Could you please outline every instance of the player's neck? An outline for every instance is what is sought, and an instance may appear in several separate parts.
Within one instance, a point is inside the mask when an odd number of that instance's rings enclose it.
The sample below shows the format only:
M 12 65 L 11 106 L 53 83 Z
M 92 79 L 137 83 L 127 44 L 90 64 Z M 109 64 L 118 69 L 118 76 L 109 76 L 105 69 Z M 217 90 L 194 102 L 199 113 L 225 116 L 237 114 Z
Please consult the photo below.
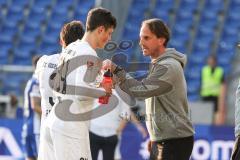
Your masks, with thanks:
M 91 47 L 95 50 L 97 49 L 96 37 L 94 36 L 93 32 L 87 32 L 84 34 L 84 38 L 83 36 L 82 41 L 84 41 L 88 42 Z

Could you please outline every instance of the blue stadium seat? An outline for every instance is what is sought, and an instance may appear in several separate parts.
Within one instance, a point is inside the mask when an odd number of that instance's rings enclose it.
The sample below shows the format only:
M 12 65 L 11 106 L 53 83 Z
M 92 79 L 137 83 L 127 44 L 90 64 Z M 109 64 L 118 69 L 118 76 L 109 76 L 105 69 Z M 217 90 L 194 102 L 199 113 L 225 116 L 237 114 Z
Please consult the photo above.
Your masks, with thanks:
M 240 21 L 240 15 L 238 13 L 239 10 L 237 9 L 240 9 L 240 7 L 235 9 L 230 9 L 228 13 L 230 13 L 228 15 L 229 19 L 233 20 L 234 21 Z
M 187 10 L 179 9 L 177 14 L 176 23 L 177 26 L 180 26 L 188 28 L 188 29 L 194 25 L 194 21 L 193 16 L 191 12 Z
M 41 24 L 45 22 L 47 22 L 48 19 L 47 14 L 46 12 L 41 12 L 41 11 L 39 12 L 32 9 L 29 15 L 26 23 L 28 23 L 26 24 L 32 28 L 37 28 L 41 27 Z
M 50 20 L 48 24 L 49 25 L 53 28 L 58 29 L 60 29 L 65 22 L 68 21 L 69 21 L 69 19 L 68 14 L 64 12 L 62 13 L 53 12 L 50 18 Z
M 168 12 L 164 10 L 155 9 L 153 12 L 153 17 L 156 18 L 160 18 L 161 19 L 168 24 L 170 24 L 170 17 Z
M 43 41 L 40 46 L 37 52 L 37 54 L 47 54 L 47 55 L 51 54 L 55 54 L 61 51 L 60 46 L 59 44 L 46 42 Z
M 94 7 L 95 3 L 95 1 L 93 0 L 78 0 L 78 3 L 76 8 L 74 9 L 76 10 L 84 8 L 88 9 L 88 10 Z
M 217 55 L 217 61 L 219 65 L 231 65 L 231 62 L 233 57 L 233 53 L 225 52 L 219 52 Z
M 191 103 L 192 102 L 196 101 L 200 99 L 200 97 L 199 93 L 191 93 L 193 94 L 188 94 L 188 99 Z
M 231 19 L 232 18 L 227 17 L 225 21 L 225 24 L 228 24 L 224 27 L 228 26 L 226 27 L 233 28 L 239 28 L 240 26 L 240 21 L 236 21 Z
M 231 0 L 230 2 L 230 6 L 231 8 L 240 7 L 240 0 Z
M 24 20 L 25 16 L 24 17 L 23 11 L 17 11 L 17 12 L 10 9 L 12 8 L 10 8 L 5 18 L 5 22 L 4 20 L 5 25 L 12 27 L 14 27 L 18 26 L 19 23 Z
M 213 39 L 215 35 L 215 31 L 214 28 L 208 27 L 207 28 L 204 24 L 200 24 L 198 28 L 197 35 L 197 37 L 206 37 L 206 36 L 210 38 L 208 39 Z
M 36 50 L 36 47 L 35 42 L 20 42 L 14 50 L 13 52 L 14 54 L 14 63 L 16 64 L 19 59 L 29 59 L 31 57 L 34 50 L 35 48 Z
M 238 33 L 239 33 L 239 29 L 236 27 L 229 28 L 227 24 L 226 25 L 223 30 L 222 34 L 222 38 L 223 40 L 226 39 L 233 37 L 237 37 Z
M 0 31 L 0 36 L 1 34 L 0 39 L 0 41 L 9 42 L 11 42 L 15 36 L 16 36 L 18 32 L 18 28 L 14 27 L 7 26 L 3 26 L 1 30 Z
M 3 50 L 2 48 L 0 49 L 0 65 L 2 65 L 2 64 L 8 64 L 8 56 L 9 56 L 8 50 Z M 1 47 L 1 46 L 0 46 Z
M 124 29 L 122 38 L 124 39 L 131 40 L 135 41 L 139 39 L 139 31 L 140 23 L 138 27 L 137 26 L 132 24 L 133 23 L 127 22 L 126 24 L 125 22 L 125 27 Z
M 8 74 L 4 77 L 3 82 L 4 86 L 3 84 L 3 91 L 5 94 L 12 93 L 13 93 L 19 96 L 23 94 L 22 90 L 21 89 L 22 86 L 21 85 L 24 81 L 22 79 L 22 75 L 21 77 L 19 73 L 11 73 L 9 74 Z
M 85 24 L 88 11 L 89 11 L 89 8 L 87 7 L 83 7 L 81 8 L 77 8 L 76 7 L 75 12 L 73 16 L 73 19 L 82 21 L 84 24 Z
M 198 52 L 202 52 L 204 55 L 203 51 L 204 52 L 210 53 L 211 49 L 211 43 L 207 41 L 207 38 L 206 40 L 202 39 L 195 39 L 193 46 L 194 51 Z
M 200 80 L 201 76 L 201 74 L 202 66 L 194 65 L 188 65 L 185 71 L 186 73 L 186 77 L 189 79 L 195 79 L 196 81 L 196 79 Z
M 25 26 L 23 31 L 21 35 L 22 35 L 22 39 L 23 37 L 25 41 L 36 41 L 36 37 L 37 39 L 41 34 L 41 29 L 40 27 L 34 28 L 33 27 L 28 25 L 28 24 L 27 22 L 26 26 Z
M 200 85 L 200 80 L 194 80 L 187 82 L 187 90 L 188 94 L 192 94 L 199 93 Z
M 53 0 L 34 0 L 33 7 L 34 5 L 34 10 L 43 10 L 43 9 L 52 7 L 53 3 Z
M 169 47 L 172 48 L 174 48 L 180 52 L 184 54 L 186 54 L 187 50 L 186 45 L 186 41 L 184 41 L 180 39 L 176 39 L 172 38 L 169 43 Z
M 207 0 L 205 4 L 204 10 L 207 11 L 211 11 L 220 12 L 224 10 L 224 4 L 222 0 Z
M 59 40 L 59 39 L 61 28 L 54 28 L 55 26 L 54 27 L 50 24 L 45 32 L 43 38 L 42 36 L 43 41 L 51 43 L 55 43 L 58 44 Z
M 183 12 L 184 11 L 188 12 L 192 14 L 193 12 L 197 11 L 198 5 L 199 7 L 198 2 L 200 1 L 192 0 L 181 0 L 180 6 L 179 10 L 180 8 Z
M 59 8 L 59 6 L 57 4 L 53 7 L 52 12 L 52 16 L 55 14 L 61 16 L 63 16 L 63 18 L 68 17 L 69 9 L 67 6 L 64 6 Z
M 191 64 L 194 65 L 203 66 L 205 64 L 207 56 L 208 56 L 208 54 L 196 53 L 192 53 L 188 59 L 188 62 L 191 66 Z
M 3 52 L 7 52 L 11 49 L 13 48 L 13 43 L 10 41 L 1 41 L 0 39 L 0 47 Z
M 21 0 L 12 0 L 11 10 L 17 12 L 23 11 L 24 9 L 30 6 L 30 2 L 29 1 Z
M 180 25 L 176 25 L 173 30 L 172 36 L 174 36 L 171 38 L 178 40 L 186 42 L 187 41 L 190 39 L 190 33 L 188 28 Z
M 64 7 L 69 8 L 74 6 L 74 0 L 56 0 L 56 4 L 55 7 L 58 8 L 66 8 Z
M 173 10 L 174 8 L 174 2 L 176 1 L 172 0 L 157 0 L 155 7 L 155 11 L 156 9 L 161 10 L 166 10 L 164 11 L 169 12 Z
M 0 0 L 0 5 L 7 5 L 8 1 L 9 0 Z

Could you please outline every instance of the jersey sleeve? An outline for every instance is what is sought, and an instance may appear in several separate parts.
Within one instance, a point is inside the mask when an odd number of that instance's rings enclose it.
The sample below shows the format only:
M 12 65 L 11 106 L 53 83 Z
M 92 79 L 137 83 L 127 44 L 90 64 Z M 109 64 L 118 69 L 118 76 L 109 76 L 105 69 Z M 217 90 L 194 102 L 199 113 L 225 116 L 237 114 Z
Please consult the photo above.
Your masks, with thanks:
M 43 67 L 44 63 L 45 60 L 47 56 L 45 55 L 43 56 L 38 60 L 35 71 L 35 74 L 39 80 L 39 75 Z
M 39 97 L 40 98 L 41 97 L 39 88 L 39 84 L 37 83 L 35 83 L 32 88 L 32 91 L 30 93 L 30 97 Z

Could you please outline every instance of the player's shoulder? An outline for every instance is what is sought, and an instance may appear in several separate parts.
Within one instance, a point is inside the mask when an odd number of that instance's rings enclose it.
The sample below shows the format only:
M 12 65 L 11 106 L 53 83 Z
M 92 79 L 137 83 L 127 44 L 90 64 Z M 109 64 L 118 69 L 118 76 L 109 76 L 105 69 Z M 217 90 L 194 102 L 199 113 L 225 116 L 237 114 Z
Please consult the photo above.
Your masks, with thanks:
M 67 49 L 75 51 L 77 54 L 75 55 L 92 55 L 96 56 L 96 51 L 90 46 L 88 42 L 80 40 L 78 40 L 68 45 L 66 49 L 69 50 Z

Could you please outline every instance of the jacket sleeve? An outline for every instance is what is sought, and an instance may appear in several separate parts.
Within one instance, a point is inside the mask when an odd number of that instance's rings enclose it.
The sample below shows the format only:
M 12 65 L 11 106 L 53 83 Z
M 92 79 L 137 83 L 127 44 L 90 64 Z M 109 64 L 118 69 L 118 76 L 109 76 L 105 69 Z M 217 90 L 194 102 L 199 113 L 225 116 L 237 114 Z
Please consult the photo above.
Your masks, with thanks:
M 119 85 L 121 89 L 130 95 L 134 97 L 145 98 L 147 98 L 155 96 L 159 96 L 167 93 L 171 91 L 173 87 L 172 86 L 170 82 L 171 82 L 171 69 L 167 66 L 169 65 L 154 64 L 149 72 L 149 75 L 141 81 L 139 81 L 133 78 L 126 78 L 126 72 L 123 70 L 118 72 L 115 76 L 119 79 L 120 83 Z

